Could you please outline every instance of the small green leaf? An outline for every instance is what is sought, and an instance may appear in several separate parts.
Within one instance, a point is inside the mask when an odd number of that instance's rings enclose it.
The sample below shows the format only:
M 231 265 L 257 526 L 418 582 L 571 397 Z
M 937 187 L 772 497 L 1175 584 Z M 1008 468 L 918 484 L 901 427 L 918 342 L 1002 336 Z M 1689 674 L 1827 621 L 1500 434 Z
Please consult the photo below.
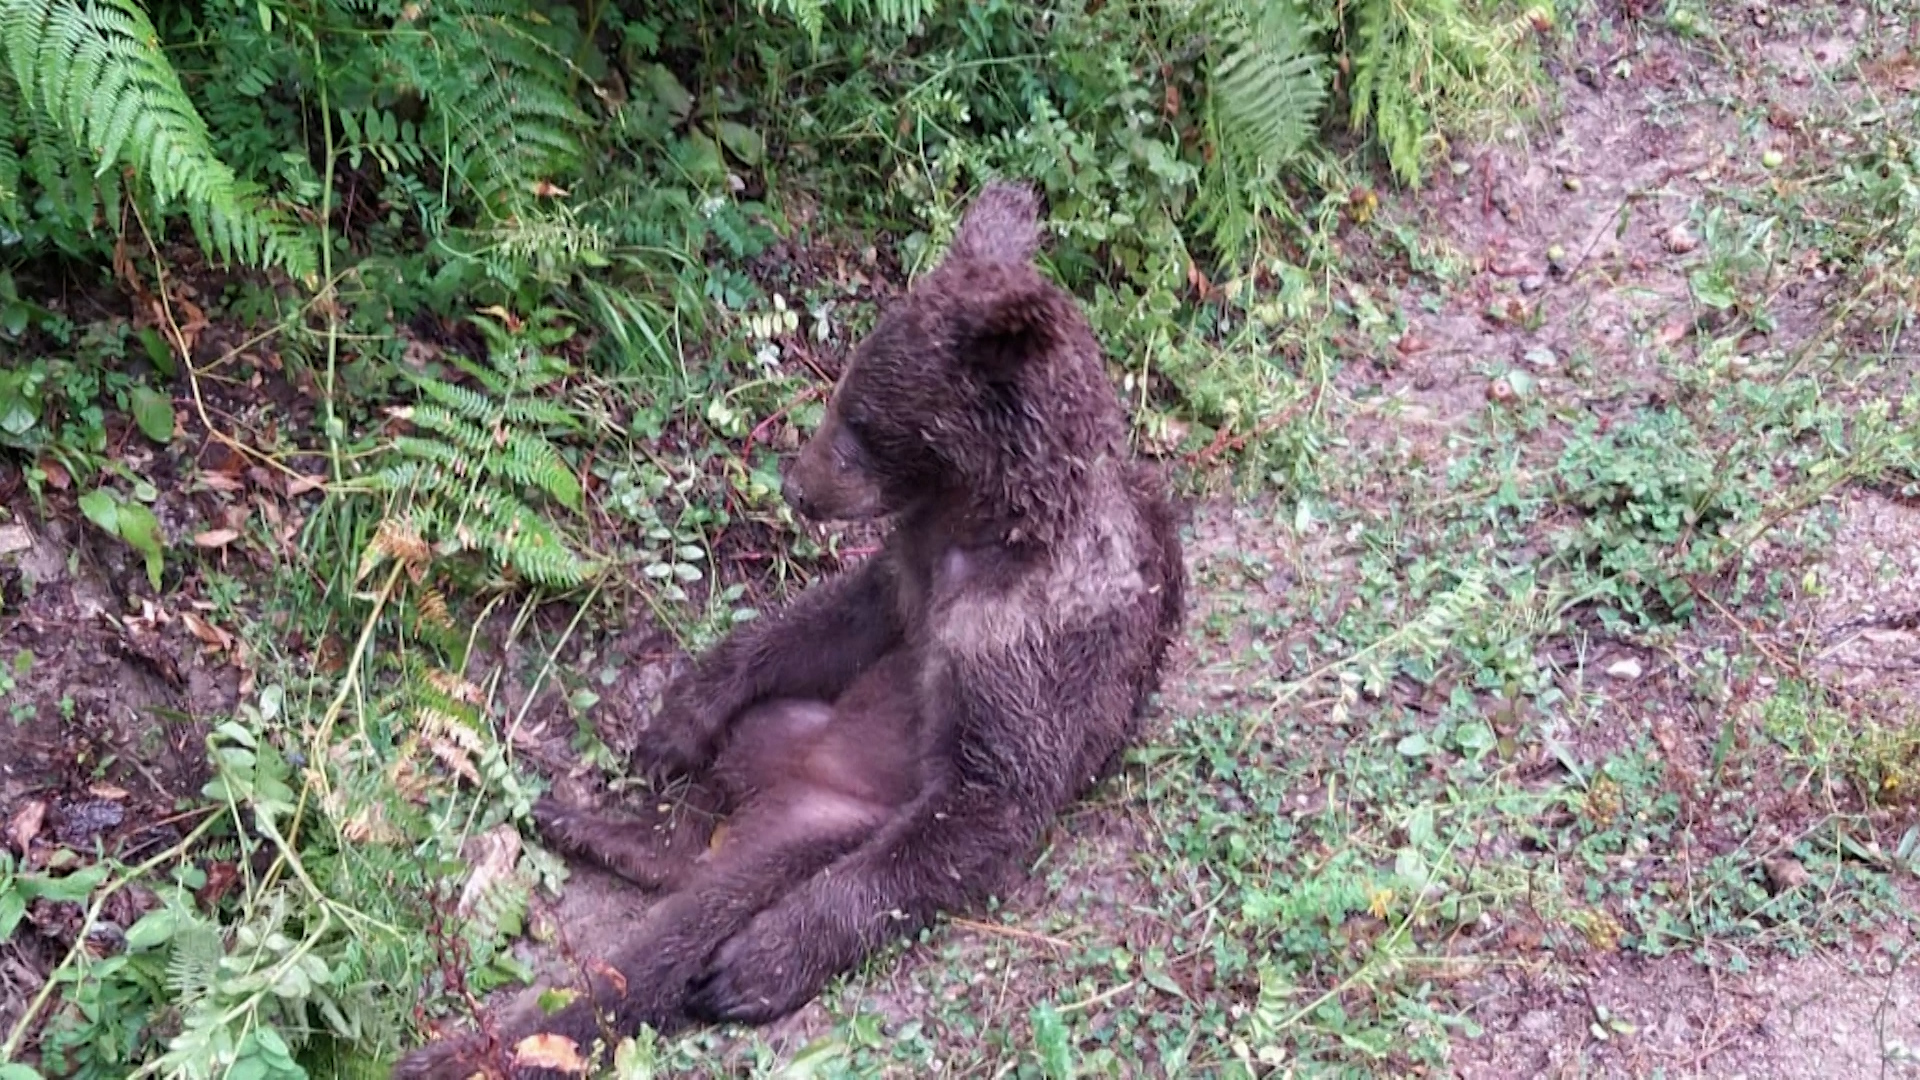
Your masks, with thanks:
M 171 401 L 167 396 L 144 386 L 135 386 L 130 395 L 130 402 L 134 418 L 142 433 L 155 442 L 163 445 L 171 441 L 174 433 L 175 419 Z
M 825 1066 L 840 1063 L 847 1051 L 844 1045 L 829 1036 L 817 1040 L 803 1048 L 784 1064 L 776 1074 L 777 1080 L 806 1080 L 819 1074 Z
M 756 130 L 734 121 L 724 120 L 717 124 L 717 133 L 720 141 L 744 163 L 749 166 L 758 166 L 764 159 L 765 145 L 763 137 Z
M 728 173 L 718 142 L 704 133 L 695 131 L 680 141 L 675 156 L 680 166 L 692 180 L 713 182 L 723 180 Z
M 173 352 L 159 333 L 151 327 L 140 328 L 137 334 L 150 360 L 158 371 L 168 378 L 175 377 L 177 370 Z
M 1069 1080 L 1075 1073 L 1066 1027 L 1058 1012 L 1048 1004 L 1035 1007 L 1030 1015 L 1033 1031 L 1033 1042 L 1040 1059 L 1043 1074 L 1050 1080 Z
M 85 517 L 101 529 L 116 538 L 120 536 L 120 527 L 118 521 L 119 501 L 109 490 L 102 488 L 81 497 L 78 501 L 79 508 Z
M 23 876 L 16 879 L 16 888 L 25 896 L 45 899 L 56 902 L 78 903 L 85 900 L 108 875 L 108 866 L 96 864 L 61 877 Z
M 13 395 L 0 398 L 0 430 L 17 437 L 23 435 L 34 426 L 38 419 L 37 411 L 27 399 Z
M 151 510 L 137 504 L 123 504 L 117 510 L 118 526 L 122 539 L 145 556 L 149 582 L 156 591 L 160 588 L 163 559 L 163 543 L 159 522 Z
M 0 940 L 8 939 L 23 917 L 26 909 L 26 899 L 21 893 L 10 888 L 0 894 Z
M 42 1075 L 35 1069 L 29 1065 L 17 1063 L 0 1064 L 0 1080 L 43 1080 Z
M 172 909 L 161 908 L 147 914 L 130 927 L 125 934 L 127 946 L 134 950 L 148 950 L 163 944 L 172 938 L 177 928 L 178 916 Z
M 1151 986 L 1166 994 L 1184 999 L 1189 999 L 1183 988 L 1162 969 L 1156 968 L 1148 968 L 1143 973 L 1144 980 Z
M 257 1055 L 250 1054 L 236 1060 L 226 1072 L 226 1080 L 266 1080 L 269 1071 L 268 1064 Z
M 691 114 L 694 99 L 672 72 L 663 65 L 653 64 L 648 67 L 645 74 L 647 85 L 655 100 L 672 115 L 676 123 L 682 122 Z

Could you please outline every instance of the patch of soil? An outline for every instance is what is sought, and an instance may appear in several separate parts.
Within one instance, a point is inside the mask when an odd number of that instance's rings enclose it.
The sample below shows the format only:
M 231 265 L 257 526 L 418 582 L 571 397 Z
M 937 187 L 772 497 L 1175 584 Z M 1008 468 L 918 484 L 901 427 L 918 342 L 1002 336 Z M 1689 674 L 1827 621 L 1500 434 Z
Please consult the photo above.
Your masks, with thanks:
M 1744 973 L 1709 970 L 1684 957 L 1653 959 L 1612 956 L 1595 961 L 1588 972 L 1490 975 L 1480 986 L 1475 1014 L 1486 1034 L 1456 1043 L 1456 1075 L 1469 1078 L 1630 1076 L 1800 1078 L 1920 1076 L 1920 959 L 1908 937 L 1889 937 L 1848 950 L 1773 961 Z
M 71 523 L 55 521 L 42 525 L 0 525 L 0 662 L 15 684 L 0 702 L 0 819 L 6 823 L 4 842 L 22 869 L 43 873 L 51 864 L 72 870 L 104 855 L 132 862 L 158 853 L 178 842 L 190 824 L 180 811 L 197 796 L 207 777 L 205 719 L 232 711 L 240 676 L 230 667 L 208 664 L 199 641 L 179 622 L 147 605 L 131 604 L 125 579 L 104 567 L 87 534 Z M 0 1030 L 7 1030 L 80 929 L 79 907 L 35 900 L 26 923 L 0 949 Z M 109 907 L 100 934 L 122 929 L 141 913 L 136 906 Z
M 1820 633 L 1815 663 L 1827 685 L 1911 708 L 1920 698 L 1920 572 L 1920 507 L 1865 493 L 1844 495 L 1831 554 L 1819 573 L 1824 592 L 1815 605 L 1814 624 Z
M 1569 37 L 1570 54 L 1555 66 L 1560 100 L 1550 135 L 1518 147 L 1491 146 L 1457 156 L 1458 175 L 1437 174 L 1422 198 L 1382 209 L 1383 216 L 1401 215 L 1463 264 L 1464 273 L 1438 291 L 1405 280 L 1386 289 L 1388 306 L 1405 317 L 1405 331 L 1383 351 L 1382 366 L 1348 365 L 1342 387 L 1363 397 L 1379 394 L 1398 408 L 1358 410 L 1350 435 L 1391 438 L 1432 436 L 1507 394 L 1499 374 L 1516 370 L 1538 385 L 1534 393 L 1571 406 L 1607 413 L 1660 400 L 1669 392 L 1659 356 L 1689 357 L 1704 338 L 1729 328 L 1729 314 L 1695 302 L 1688 277 L 1715 258 L 1698 218 L 1714 193 L 1734 187 L 1765 187 L 1762 154 L 1771 147 L 1790 149 L 1810 83 L 1830 91 L 1859 51 L 1858 43 L 1809 39 L 1777 23 L 1734 47 L 1762 49 L 1784 67 L 1783 78 L 1763 84 L 1723 71 L 1693 47 L 1665 33 L 1598 33 L 1587 27 Z M 1774 323 L 1769 333 L 1748 333 L 1740 351 L 1787 350 L 1815 336 L 1835 280 L 1817 272 L 1784 279 L 1766 302 Z M 1728 102 L 1782 102 L 1781 125 L 1752 128 Z M 1390 281 L 1407 275 L 1388 264 L 1378 272 Z M 1376 249 L 1375 261 L 1400 261 Z

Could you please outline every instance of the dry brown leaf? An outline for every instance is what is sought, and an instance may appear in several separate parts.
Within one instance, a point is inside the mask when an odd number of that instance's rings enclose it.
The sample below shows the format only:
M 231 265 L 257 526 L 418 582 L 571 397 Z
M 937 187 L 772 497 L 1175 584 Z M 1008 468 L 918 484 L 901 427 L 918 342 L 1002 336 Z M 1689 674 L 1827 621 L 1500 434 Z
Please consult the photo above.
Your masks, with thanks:
M 477 313 L 494 317 L 503 323 L 510 332 L 517 332 L 521 326 L 521 320 L 505 308 L 499 305 L 491 305 L 477 309 Z
M 191 612 L 182 612 L 182 619 L 191 633 L 206 646 L 213 651 L 230 651 L 233 645 L 233 638 L 229 633 L 213 625 Z
M 27 854 L 32 841 L 40 833 L 48 806 L 43 800 L 31 799 L 22 804 L 9 821 L 7 833 L 17 852 L 24 858 Z
M 455 908 L 456 914 L 464 919 L 470 915 L 476 902 L 498 882 L 512 875 L 519 856 L 521 846 L 518 831 L 509 825 L 502 825 L 471 839 L 468 843 L 471 870 Z
M 1776 892 L 1785 892 L 1806 885 L 1811 879 L 1811 875 L 1801 863 L 1790 857 L 1764 860 L 1763 867 Z
M 1694 328 L 1694 320 L 1690 317 L 1683 317 L 1671 321 L 1662 326 L 1658 332 L 1656 339 L 1661 346 L 1670 346 L 1683 340 L 1691 334 Z
M 567 1037 L 550 1033 L 541 1033 L 522 1039 L 514 1048 L 513 1056 L 515 1065 L 528 1068 L 539 1068 L 571 1073 L 583 1073 L 587 1071 L 587 1062 L 581 1057 L 577 1043 Z
M 232 529 L 213 529 L 193 536 L 193 542 L 198 546 L 204 548 L 219 548 L 227 546 L 239 538 L 239 533 Z
M 127 799 L 130 795 L 126 790 L 115 785 L 100 783 L 89 787 L 89 792 L 98 798 L 109 800 L 120 801 Z
M 197 476 L 201 484 L 207 489 L 223 493 L 236 493 L 240 491 L 242 486 L 238 479 L 225 473 L 213 471 L 204 471 Z
M 628 991 L 628 984 L 624 974 L 605 960 L 600 958 L 595 958 L 586 965 L 588 973 L 605 981 L 615 994 L 625 998 Z
M 327 480 L 324 476 L 299 475 L 287 478 L 286 496 L 293 497 L 324 488 Z

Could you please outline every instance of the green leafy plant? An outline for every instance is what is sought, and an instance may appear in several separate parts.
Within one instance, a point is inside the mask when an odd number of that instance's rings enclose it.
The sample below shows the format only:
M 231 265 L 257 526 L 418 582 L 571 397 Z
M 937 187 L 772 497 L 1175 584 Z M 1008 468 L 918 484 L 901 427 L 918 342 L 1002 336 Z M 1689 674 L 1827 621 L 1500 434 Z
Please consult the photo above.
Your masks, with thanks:
M 1436 147 L 1444 144 L 1444 131 L 1488 106 L 1524 97 L 1529 86 L 1527 41 L 1553 24 L 1552 8 L 1539 5 L 1505 21 L 1492 21 L 1480 13 L 1487 5 L 1468 0 L 1358 0 L 1346 8 L 1343 51 L 1351 63 L 1350 122 L 1355 129 L 1374 133 L 1396 176 L 1408 184 L 1417 183 Z
M 1558 463 L 1562 499 L 1585 514 L 1578 524 L 1560 537 L 1561 550 L 1598 575 L 1594 587 L 1634 618 L 1686 617 L 1696 604 L 1685 575 L 1714 567 L 1733 539 L 1727 527 L 1757 517 L 1765 478 L 1748 467 L 1732 467 L 1704 443 L 1693 421 L 1679 409 L 1646 409 L 1603 433 L 1591 421 L 1572 434 Z
M 159 522 L 153 511 L 137 502 L 125 501 L 109 488 L 98 488 L 78 500 L 79 508 L 87 518 L 104 532 L 124 542 L 144 557 L 149 582 L 156 591 L 160 588 L 164 560 L 165 538 Z
M 517 333 L 477 318 L 492 347 L 488 364 L 450 356 L 455 367 L 474 381 L 464 386 L 428 373 L 411 377 L 422 400 L 395 413 L 419 433 L 397 437 L 391 447 L 392 462 L 369 479 L 369 487 L 404 501 L 394 515 L 414 534 L 446 555 L 475 547 L 533 583 L 567 588 L 585 582 L 594 569 L 527 500 L 537 495 L 575 513 L 583 507 L 580 483 L 552 439 L 579 429 L 572 412 L 547 397 L 569 373 L 570 366 L 547 350 L 571 336 L 572 328 L 558 324 L 554 312 L 542 311 Z M 361 571 L 363 577 L 390 552 L 377 544 Z
M 30 155 L 46 156 L 52 143 L 21 129 L 20 112 L 27 110 L 65 135 L 72 149 L 93 165 L 96 178 L 123 164 L 160 205 L 179 200 L 202 245 L 223 257 L 282 266 L 299 278 L 312 273 L 318 261 L 311 236 L 268 203 L 259 188 L 238 178 L 216 153 L 206 126 L 159 45 L 159 38 L 143 7 L 132 0 L 8 0 L 0 6 L 0 56 L 7 74 L 0 78 L 0 116 L 12 117 L 0 131 L 0 143 L 11 152 L 0 155 L 0 215 L 16 218 L 20 171 L 15 143 L 27 135 Z M 54 163 L 40 162 L 36 170 L 44 175 L 58 170 Z

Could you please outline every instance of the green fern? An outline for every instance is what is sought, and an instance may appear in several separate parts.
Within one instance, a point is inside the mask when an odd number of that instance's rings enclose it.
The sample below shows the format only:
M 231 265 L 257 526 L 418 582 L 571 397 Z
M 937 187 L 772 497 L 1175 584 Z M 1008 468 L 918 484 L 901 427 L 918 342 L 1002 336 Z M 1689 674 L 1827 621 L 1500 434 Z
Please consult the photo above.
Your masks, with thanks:
M 434 137 L 445 149 L 445 165 L 499 217 L 510 218 L 539 195 L 539 184 L 575 172 L 585 158 L 584 135 L 591 125 L 572 95 L 572 81 L 581 74 L 569 58 L 547 39 L 542 20 L 510 0 L 464 0 L 441 9 L 431 25 L 428 52 L 422 56 L 409 55 L 416 83 L 428 93 L 428 103 L 440 129 Z
M 167 961 L 166 985 L 181 1009 L 190 1008 L 213 993 L 218 983 L 225 951 L 219 930 L 210 923 L 192 915 L 182 915 L 180 925 L 174 932 Z
M 424 374 L 410 376 L 423 398 L 406 413 L 416 432 L 396 438 L 389 449 L 393 459 L 372 478 L 372 488 L 409 499 L 405 516 L 422 538 L 442 549 L 477 549 L 529 581 L 560 588 L 577 586 L 590 578 L 595 566 L 577 553 L 530 500 L 541 496 L 569 512 L 581 512 L 585 500 L 580 483 L 553 440 L 579 428 L 564 408 L 537 395 L 551 389 L 566 369 L 544 350 L 559 338 L 538 319 L 518 334 L 504 332 L 490 322 L 477 320 L 493 346 L 486 365 L 455 356 L 448 359 L 472 377 L 478 389 Z
M 865 19 L 875 21 L 885 26 L 912 26 L 934 13 L 938 7 L 938 0 L 840 0 L 835 5 L 841 18 L 849 22 Z M 827 5 L 826 0 L 756 0 L 756 9 L 764 13 L 770 5 L 789 16 L 804 29 L 817 49 L 825 28 Z
M 311 236 L 267 203 L 258 187 L 240 180 L 215 152 L 208 129 L 185 92 L 143 8 L 131 0 L 0 0 L 0 56 L 11 78 L 0 86 L 0 112 L 32 111 L 50 122 L 93 167 L 96 180 L 120 165 L 129 168 L 161 208 L 178 201 L 204 249 L 224 259 L 279 266 L 298 277 L 310 277 L 318 262 Z M 17 195 L 19 170 L 13 167 L 0 182 Z
M 1398 179 L 1417 186 L 1429 155 L 1444 145 L 1443 128 L 1472 130 L 1483 127 L 1488 116 L 1527 96 L 1531 51 L 1524 47 L 1533 35 L 1534 12 L 1524 13 L 1508 21 L 1491 24 L 1462 8 L 1461 0 L 1355 0 L 1347 24 L 1347 52 L 1351 61 L 1350 120 L 1354 130 L 1372 129 Z
M 1312 146 L 1327 93 L 1324 57 L 1313 40 L 1311 28 L 1291 0 L 1268 0 L 1254 5 L 1214 4 L 1209 12 L 1221 49 L 1210 71 L 1209 97 L 1216 140 L 1223 149 L 1236 156 L 1246 171 L 1266 173 Z
M 75 255 L 99 254 L 83 250 L 81 240 L 93 234 L 98 220 L 118 221 L 123 195 L 119 170 L 110 170 L 97 176 L 49 115 L 7 106 L 20 98 L 10 69 L 0 65 L 0 222 L 19 235 L 8 240 L 25 239 L 30 249 L 48 241 Z M 38 194 L 29 211 L 29 194 Z

